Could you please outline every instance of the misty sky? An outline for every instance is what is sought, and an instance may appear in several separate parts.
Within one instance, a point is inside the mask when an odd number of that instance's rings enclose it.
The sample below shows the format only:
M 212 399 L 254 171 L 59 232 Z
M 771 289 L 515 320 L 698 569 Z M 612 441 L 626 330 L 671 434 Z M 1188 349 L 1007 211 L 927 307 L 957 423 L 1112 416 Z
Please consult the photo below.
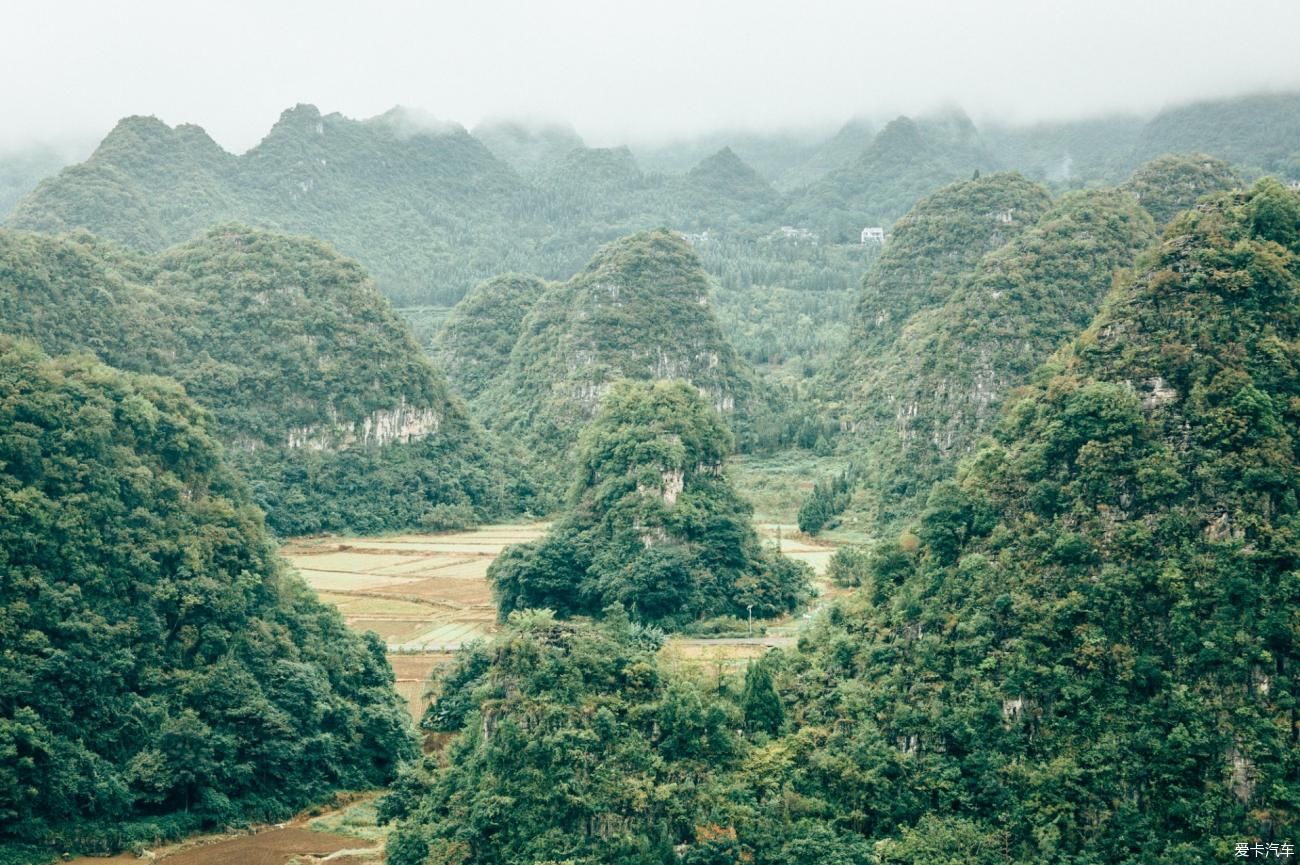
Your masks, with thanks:
M 1018 121 L 1065 118 L 1114 110 L 1151 110 L 1170 103 L 1259 89 L 1300 89 L 1300 3 L 1295 0 L 906 0 L 709 2 L 705 0 L 479 0 L 396 2 L 193 0 L 4 0 L 0 63 L 6 85 L 0 93 L 0 149 L 32 141 L 100 137 L 124 114 L 155 114 L 168 123 L 197 122 L 227 148 L 239 152 L 257 143 L 284 108 L 301 101 L 362 118 L 402 103 L 469 126 L 487 115 L 566 119 L 593 143 L 664 138 L 726 127 L 826 126 L 859 114 L 915 113 L 946 103 L 958 103 L 976 117 L 995 115 Z

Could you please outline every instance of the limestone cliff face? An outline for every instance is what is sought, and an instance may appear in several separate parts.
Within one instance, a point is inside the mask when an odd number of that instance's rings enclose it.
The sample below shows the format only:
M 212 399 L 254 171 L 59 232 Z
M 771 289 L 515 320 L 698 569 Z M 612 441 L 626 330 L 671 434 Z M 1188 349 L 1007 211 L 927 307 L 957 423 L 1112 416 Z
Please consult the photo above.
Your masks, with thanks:
M 355 446 L 383 447 L 394 443 L 407 444 L 437 433 L 441 422 L 440 413 L 431 407 L 418 408 L 407 404 L 405 397 L 401 397 L 397 408 L 389 410 L 377 410 L 368 414 L 359 423 L 336 421 L 330 425 L 316 425 L 289 427 L 285 445 L 290 449 L 304 448 L 317 451 L 340 450 Z

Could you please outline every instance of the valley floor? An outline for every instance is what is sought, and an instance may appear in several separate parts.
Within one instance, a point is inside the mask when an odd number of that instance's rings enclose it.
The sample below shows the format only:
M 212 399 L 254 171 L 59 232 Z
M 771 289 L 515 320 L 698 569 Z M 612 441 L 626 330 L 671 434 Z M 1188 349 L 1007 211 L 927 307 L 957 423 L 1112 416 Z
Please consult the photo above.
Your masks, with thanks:
M 377 826 L 375 805 L 378 793 L 370 793 L 336 808 L 305 813 L 285 823 L 265 827 L 246 833 L 199 836 L 146 851 L 142 857 L 128 851 L 111 858 L 81 857 L 70 860 L 70 865 L 106 865 L 112 863 L 164 862 L 168 865 L 313 865 L 320 862 L 335 865 L 360 865 L 382 861 L 385 830 Z
M 426 689 L 430 673 L 468 642 L 496 632 L 496 612 L 486 574 L 489 566 L 507 546 L 540 538 L 549 526 L 545 523 L 487 525 L 470 531 L 434 534 L 408 534 L 374 537 L 326 537 L 295 539 L 286 543 L 282 551 L 322 600 L 336 605 L 352 629 L 375 632 L 386 641 L 398 688 L 414 718 L 420 717 L 427 702 Z M 830 543 L 800 537 L 794 525 L 774 521 L 757 526 L 766 544 L 776 546 L 788 557 L 808 563 L 815 571 L 818 596 L 801 615 L 755 624 L 755 636 L 673 637 L 664 648 L 665 655 L 678 663 L 698 665 L 724 675 L 773 647 L 793 644 L 798 630 L 836 590 L 822 577 L 835 548 Z

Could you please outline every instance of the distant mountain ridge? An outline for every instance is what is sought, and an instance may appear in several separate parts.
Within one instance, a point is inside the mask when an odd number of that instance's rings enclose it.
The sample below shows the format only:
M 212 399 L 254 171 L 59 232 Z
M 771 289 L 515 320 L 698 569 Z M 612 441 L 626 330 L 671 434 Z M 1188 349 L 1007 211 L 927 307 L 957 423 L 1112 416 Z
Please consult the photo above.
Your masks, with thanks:
M 400 304 L 452 304 L 478 282 L 509 270 L 567 280 L 604 242 L 661 225 L 749 243 L 785 226 L 809 232 L 822 244 L 854 245 L 867 225 L 887 228 L 925 194 L 978 172 L 1011 168 L 1061 189 L 1121 181 L 1152 154 L 1196 151 L 1233 162 L 1247 178 L 1266 170 L 1288 179 L 1300 178 L 1300 94 L 1277 94 L 1194 104 L 1167 110 L 1149 119 L 1117 117 L 1015 128 L 991 125 L 981 130 L 959 109 L 894 119 L 873 135 L 865 120 L 851 123 L 823 142 L 804 134 L 719 134 L 665 149 L 589 148 L 571 128 L 497 120 L 479 125 L 474 132 L 400 108 L 368 120 L 353 120 L 303 104 L 287 110 L 259 145 L 239 156 L 225 152 L 195 125 L 168 127 L 155 119 L 136 117 L 121 121 L 88 160 L 45 180 L 15 206 L 9 226 L 54 233 L 82 228 L 147 251 L 157 251 L 227 220 L 320 237 L 365 264 L 385 294 Z M 750 245 L 743 253 L 748 259 L 776 254 Z M 730 257 L 709 266 L 739 265 Z

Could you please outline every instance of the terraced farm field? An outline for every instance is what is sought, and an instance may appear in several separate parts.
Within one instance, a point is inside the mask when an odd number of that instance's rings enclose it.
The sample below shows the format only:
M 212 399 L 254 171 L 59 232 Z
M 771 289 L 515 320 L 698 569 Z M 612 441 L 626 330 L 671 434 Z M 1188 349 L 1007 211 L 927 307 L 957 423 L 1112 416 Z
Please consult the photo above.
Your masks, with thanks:
M 428 535 L 308 538 L 290 541 L 281 550 L 324 601 L 336 605 L 350 627 L 360 631 L 375 631 L 389 646 L 389 659 L 397 680 L 397 689 L 403 697 L 413 718 L 419 718 L 427 702 L 425 692 L 430 673 L 464 643 L 494 631 L 496 614 L 485 572 L 504 547 L 541 537 L 547 524 L 486 526 L 469 532 Z
M 493 560 L 506 546 L 535 539 L 545 532 L 546 524 L 487 526 L 473 531 L 433 535 L 400 535 L 375 538 L 341 537 L 302 539 L 290 542 L 282 550 L 322 599 L 337 606 L 351 627 L 378 632 L 393 652 L 453 652 L 465 642 L 489 634 L 494 628 L 496 615 L 485 573 Z
M 486 575 L 488 567 L 506 546 L 540 538 L 549 527 L 545 524 L 493 525 L 457 533 L 359 537 L 304 538 L 288 542 L 282 551 L 324 601 L 336 605 L 352 629 L 376 632 L 387 644 L 399 691 L 417 719 L 427 702 L 424 695 L 430 672 L 468 641 L 489 635 L 496 629 L 496 613 Z M 675 662 L 717 669 L 719 674 L 739 668 L 771 648 L 792 643 L 806 618 L 802 616 L 767 625 L 766 634 L 750 638 L 673 638 L 664 653 Z M 765 543 L 813 567 L 821 594 L 813 609 L 837 592 L 821 578 L 835 548 L 795 537 L 794 526 L 773 523 L 758 526 Z

